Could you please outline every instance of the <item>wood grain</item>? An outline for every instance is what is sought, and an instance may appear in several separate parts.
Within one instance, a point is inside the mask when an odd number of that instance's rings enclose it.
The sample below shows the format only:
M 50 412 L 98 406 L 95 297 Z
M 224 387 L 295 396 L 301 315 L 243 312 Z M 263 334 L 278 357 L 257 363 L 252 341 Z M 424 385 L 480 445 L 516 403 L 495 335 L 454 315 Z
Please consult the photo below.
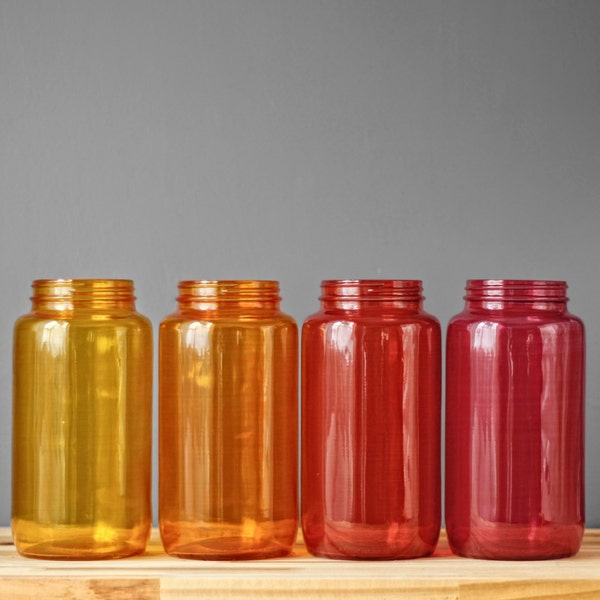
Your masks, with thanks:
M 425 599 L 482 599 L 497 598 L 534 600 L 544 598 L 600 599 L 600 530 L 587 530 L 581 551 L 574 557 L 560 560 L 515 562 L 472 560 L 451 555 L 444 533 L 434 557 L 418 560 L 373 562 L 337 561 L 309 556 L 300 538 L 291 557 L 264 561 L 224 562 L 183 560 L 165 555 L 156 529 L 145 555 L 127 559 L 103 561 L 47 561 L 24 558 L 17 554 L 7 528 L 0 528 L 0 598 L 28 599 L 39 597 L 45 600 L 78 598 L 85 599 L 105 599 L 238 598 L 335 598 L 356 599 L 365 597 Z

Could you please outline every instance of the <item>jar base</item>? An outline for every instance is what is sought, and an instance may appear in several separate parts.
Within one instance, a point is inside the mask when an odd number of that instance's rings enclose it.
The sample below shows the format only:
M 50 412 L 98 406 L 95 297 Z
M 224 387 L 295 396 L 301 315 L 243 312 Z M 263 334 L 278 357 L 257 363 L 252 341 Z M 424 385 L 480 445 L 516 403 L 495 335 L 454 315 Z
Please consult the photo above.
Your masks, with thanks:
M 291 518 L 277 522 L 257 522 L 249 519 L 244 526 L 230 523 L 188 522 L 161 522 L 160 527 L 162 541 L 166 553 L 181 558 L 201 560 L 249 560 L 282 557 L 291 554 L 297 531 L 297 522 Z
M 318 535 L 305 524 L 304 536 L 307 549 L 312 555 L 331 559 L 354 560 L 371 560 L 375 561 L 411 559 L 430 556 L 435 550 L 439 536 L 439 526 L 428 528 L 419 528 L 397 525 L 393 527 L 362 523 L 338 522 L 329 521 Z
M 451 549 L 455 554 L 467 558 L 490 560 L 517 560 L 530 561 L 559 559 L 572 556 L 578 552 L 583 538 L 584 524 L 574 525 L 549 525 L 533 527 L 529 525 L 486 522 L 484 526 L 480 524 L 476 527 L 448 527 L 448 538 Z
M 13 520 L 13 535 L 16 548 L 20 555 L 30 558 L 53 560 L 100 560 L 126 557 L 140 554 L 145 551 L 150 530 L 149 526 L 142 526 L 130 529 L 115 528 L 104 525 L 100 527 L 66 526 L 43 526 L 30 522 Z

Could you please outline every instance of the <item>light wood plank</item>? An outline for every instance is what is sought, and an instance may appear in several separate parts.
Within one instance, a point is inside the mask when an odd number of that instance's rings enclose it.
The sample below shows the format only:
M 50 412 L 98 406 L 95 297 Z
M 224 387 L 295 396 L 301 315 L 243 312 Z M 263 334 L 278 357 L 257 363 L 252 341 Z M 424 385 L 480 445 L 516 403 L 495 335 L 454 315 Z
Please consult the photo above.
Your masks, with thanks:
M 434 557 L 402 561 L 337 561 L 311 557 L 299 538 L 292 557 L 260 561 L 226 562 L 185 560 L 167 556 L 163 551 L 158 532 L 154 530 L 147 552 L 143 556 L 119 560 L 97 561 L 47 561 L 24 558 L 17 554 L 7 528 L 0 528 L 0 596 L 19 600 L 41 597 L 45 600 L 57 598 L 163 600 L 177 598 L 326 598 L 398 597 L 414 599 L 434 598 L 480 600 L 502 597 L 510 600 L 552 598 L 581 599 L 600 598 L 600 530 L 587 530 L 581 551 L 574 557 L 560 560 L 515 562 L 474 560 L 456 557 L 450 553 L 444 532 Z

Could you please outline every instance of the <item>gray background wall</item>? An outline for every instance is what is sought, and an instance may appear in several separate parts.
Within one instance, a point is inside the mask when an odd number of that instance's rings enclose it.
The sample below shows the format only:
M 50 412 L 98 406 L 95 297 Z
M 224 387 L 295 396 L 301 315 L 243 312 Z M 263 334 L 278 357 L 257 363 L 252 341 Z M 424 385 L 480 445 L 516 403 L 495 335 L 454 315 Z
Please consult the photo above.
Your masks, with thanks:
M 587 440 L 587 526 L 600 527 L 600 281 L 597 264 L 600 253 L 600 1 L 368 0 L 60 1 L 0 0 L 0 479 L 0 525 L 10 523 L 11 327 L 18 315 L 28 311 L 31 280 L 49 277 L 129 277 L 136 281 L 139 309 L 157 324 L 175 306 L 176 284 L 182 278 L 272 278 L 281 280 L 284 308 L 300 322 L 317 307 L 320 279 L 348 277 L 423 278 L 428 307 L 444 323 L 462 308 L 463 287 L 468 277 L 565 278 L 570 286 L 571 310 L 586 321 L 588 334 Z

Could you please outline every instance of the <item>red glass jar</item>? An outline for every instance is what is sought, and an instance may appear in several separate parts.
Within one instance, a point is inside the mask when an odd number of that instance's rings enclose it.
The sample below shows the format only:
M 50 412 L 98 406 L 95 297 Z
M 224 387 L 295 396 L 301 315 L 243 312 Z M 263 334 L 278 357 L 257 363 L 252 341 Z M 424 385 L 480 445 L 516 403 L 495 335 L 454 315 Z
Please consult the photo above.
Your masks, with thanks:
M 322 282 L 321 310 L 305 321 L 302 336 L 302 527 L 307 548 L 313 555 L 344 559 L 394 559 L 420 557 L 431 554 L 436 547 L 440 525 L 440 325 L 434 317 L 423 312 L 422 282 L 401 280 L 335 280 Z
M 457 554 L 468 557 L 511 560 L 549 559 L 569 556 L 579 551 L 584 529 L 584 327 L 582 321 L 567 312 L 566 282 L 555 281 L 473 280 L 467 282 L 466 309 L 449 322 L 447 341 L 446 432 L 446 527 L 451 548 Z

